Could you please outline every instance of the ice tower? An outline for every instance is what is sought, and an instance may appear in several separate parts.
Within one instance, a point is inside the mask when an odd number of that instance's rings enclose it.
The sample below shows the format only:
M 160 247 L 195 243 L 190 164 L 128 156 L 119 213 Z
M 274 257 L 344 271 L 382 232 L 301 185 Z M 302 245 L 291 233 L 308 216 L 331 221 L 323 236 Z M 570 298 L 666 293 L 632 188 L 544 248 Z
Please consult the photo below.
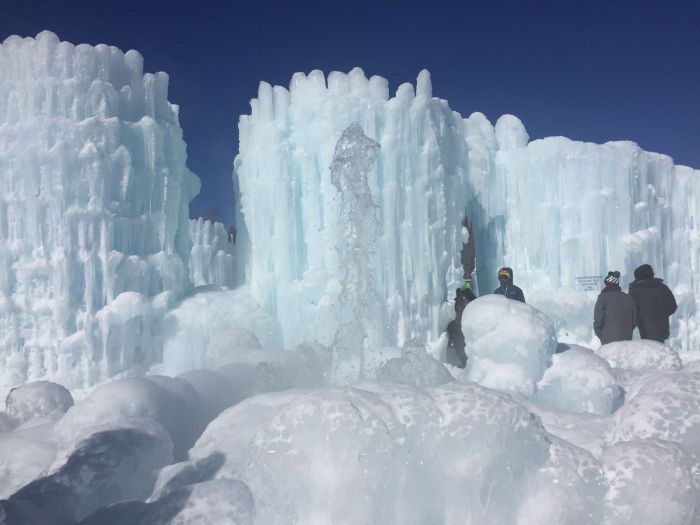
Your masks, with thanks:
M 168 77 L 165 73 L 143 74 L 143 59 L 136 51 L 123 52 L 107 45 L 89 46 L 61 42 L 49 31 L 32 38 L 9 37 L 0 46 L 0 387 L 47 376 L 71 387 L 90 384 L 135 365 L 159 358 L 154 311 L 190 288 L 188 261 L 191 245 L 188 233 L 188 203 L 199 190 L 199 179 L 185 167 L 186 153 L 176 107 L 167 101 Z

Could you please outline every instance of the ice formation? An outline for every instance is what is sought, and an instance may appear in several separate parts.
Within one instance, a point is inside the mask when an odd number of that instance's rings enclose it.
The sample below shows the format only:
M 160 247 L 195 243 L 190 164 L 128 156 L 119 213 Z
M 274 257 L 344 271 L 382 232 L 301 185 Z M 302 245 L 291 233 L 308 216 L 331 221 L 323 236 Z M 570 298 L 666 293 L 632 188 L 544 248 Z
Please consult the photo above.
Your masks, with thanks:
M 7 396 L 0 427 L 0 515 L 12 523 L 169 524 L 204 521 L 246 523 L 491 523 L 584 525 L 699 524 L 700 367 L 680 363 L 700 347 L 698 259 L 699 173 L 629 143 L 584 144 L 557 137 L 531 142 L 520 120 L 507 114 L 493 126 L 478 112 L 464 119 L 433 95 L 429 74 L 421 71 L 416 87 L 404 83 L 390 99 L 386 80 L 361 72 L 295 75 L 289 89 L 261 84 L 250 115 L 242 117 L 234 186 L 241 198 L 235 246 L 221 224 L 187 220 L 187 206 L 199 183 L 187 169 L 176 107 L 167 102 L 167 76 L 143 74 L 141 56 L 106 46 L 73 46 L 46 32 L 34 39 L 8 38 L 0 47 L 0 392 L 31 379 L 55 379 L 21 384 Z M 584 289 L 611 268 L 628 275 L 638 263 L 650 262 L 675 292 L 679 305 L 668 346 L 638 340 L 588 350 L 572 343 L 596 345 L 590 329 L 595 292 Z M 467 237 L 463 217 L 470 218 L 477 255 L 475 281 L 482 296 L 494 287 L 496 267 L 512 265 L 530 305 L 488 295 L 470 303 L 461 319 L 470 363 L 460 372 L 439 362 L 445 340 L 436 342 L 453 311 L 448 301 L 464 274 L 459 253 Z M 362 383 L 344 384 L 338 366 L 361 358 Z
M 150 299 L 163 291 L 179 297 L 190 288 L 187 263 L 190 251 L 188 203 L 199 190 L 199 180 L 185 167 L 186 151 L 178 121 L 178 108 L 167 101 L 168 77 L 165 73 L 143 74 L 143 59 L 136 51 L 123 52 L 107 45 L 89 46 L 60 42 L 52 32 L 42 32 L 35 38 L 8 37 L 0 46 L 0 334 L 0 385 L 6 387 L 29 379 L 56 378 L 66 385 L 94 384 L 131 366 L 136 362 L 151 362 L 157 357 L 157 346 L 152 343 L 148 315 L 133 311 L 133 301 L 125 306 L 132 311 L 123 315 L 102 315 L 125 293 L 140 294 L 143 311 L 150 308 Z M 123 337 L 125 322 L 131 335 Z
M 396 97 L 390 99 L 386 80 L 376 76 L 368 80 L 359 68 L 348 74 L 333 72 L 326 79 L 320 71 L 294 75 L 289 89 L 261 82 L 257 98 L 252 101 L 252 115 L 240 117 L 240 152 L 235 162 L 235 184 L 240 188 L 241 202 L 237 224 L 243 225 L 241 257 L 254 300 L 279 320 L 284 346 L 289 348 L 308 340 L 330 346 L 336 333 L 331 327 L 340 303 L 341 281 L 348 261 L 342 260 L 336 246 L 343 241 L 344 226 L 340 223 L 341 197 L 331 178 L 331 166 L 337 141 L 352 122 L 358 122 L 366 135 L 380 145 L 375 168 L 367 174 L 372 199 L 377 206 L 377 242 L 371 262 L 375 268 L 371 291 L 383 305 L 383 345 L 396 346 L 416 337 L 424 341 L 442 332 L 448 290 L 462 278 L 459 255 L 465 235 L 461 224 L 468 197 L 466 174 L 467 150 L 463 138 L 454 130 L 462 128 L 462 119 L 443 101 L 433 99 L 429 74 L 422 71 L 416 90 L 411 84 L 400 85 Z
M 192 247 L 189 261 L 190 279 L 194 286 L 234 287 L 238 283 L 237 279 L 233 239 L 231 239 L 223 224 L 201 219 L 190 220 L 189 227 L 189 235 L 192 242 Z
M 535 386 L 551 363 L 551 357 L 557 347 L 556 334 L 551 320 L 532 306 L 497 295 L 487 295 L 469 303 L 465 309 L 462 318 L 462 331 L 465 337 L 466 350 L 468 358 L 469 379 L 483 385 L 528 396 L 534 393 Z
M 530 302 L 554 319 L 560 340 L 589 346 L 598 344 L 591 330 L 591 310 L 607 270 L 620 269 L 626 286 L 636 265 L 649 262 L 677 295 L 679 310 L 672 320 L 670 345 L 679 351 L 700 349 L 700 314 L 694 298 L 700 293 L 698 218 L 700 214 L 700 174 L 695 170 L 674 164 L 668 156 L 645 152 L 631 142 L 612 142 L 601 145 L 553 137 L 531 142 L 523 125 L 515 116 L 503 115 L 494 126 L 479 112 L 465 118 L 451 111 L 446 101 L 433 97 L 429 73 L 421 71 L 416 87 L 404 83 L 390 99 L 386 80 L 355 69 L 348 74 L 333 72 L 326 78 L 320 71 L 294 75 L 288 89 L 262 82 L 250 116 L 240 117 L 240 147 L 234 180 L 242 195 L 238 223 L 245 225 L 241 258 L 254 298 L 265 311 L 279 317 L 284 344 L 289 347 L 307 339 L 329 344 L 326 318 L 312 325 L 303 321 L 322 316 L 336 303 L 343 263 L 334 248 L 341 233 L 337 224 L 340 203 L 329 170 L 335 143 L 350 123 L 357 120 L 367 135 L 381 145 L 369 183 L 379 216 L 375 288 L 387 318 L 385 345 L 403 344 L 407 339 L 435 340 L 446 325 L 447 310 L 439 308 L 463 274 L 458 254 L 466 237 L 461 225 L 465 214 L 471 220 L 476 252 L 476 274 L 481 295 L 495 288 L 496 270 L 504 264 L 512 267 Z

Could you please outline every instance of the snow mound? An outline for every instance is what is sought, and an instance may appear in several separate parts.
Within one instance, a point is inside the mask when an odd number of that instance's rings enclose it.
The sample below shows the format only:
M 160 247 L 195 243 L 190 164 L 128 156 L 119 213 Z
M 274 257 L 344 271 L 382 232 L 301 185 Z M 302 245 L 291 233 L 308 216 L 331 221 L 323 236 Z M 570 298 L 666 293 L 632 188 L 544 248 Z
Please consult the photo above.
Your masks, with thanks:
M 615 412 L 613 426 L 607 440 L 611 443 L 651 438 L 681 443 L 689 453 L 700 455 L 700 372 L 677 373 L 663 372 L 649 373 L 640 379 L 629 393 L 629 398 L 621 408 Z
M 560 410 L 572 412 L 582 412 L 601 415 L 611 414 L 621 403 L 623 394 L 607 362 L 590 350 L 579 347 L 570 349 L 554 355 L 551 367 L 547 369 L 542 379 L 538 384 L 537 400 L 545 403 Z
M 59 416 L 66 412 L 74 403 L 73 398 L 69 391 L 61 385 L 46 381 L 37 381 L 23 384 L 12 389 L 6 399 L 7 413 L 21 424 L 38 417 Z
M 607 360 L 611 367 L 624 369 L 632 371 L 641 372 L 660 370 L 678 370 L 682 368 L 682 363 L 677 353 L 668 346 L 658 342 L 649 340 L 636 340 L 630 341 L 615 342 L 600 346 L 596 351 L 597 354 Z
M 487 295 L 467 304 L 462 317 L 462 331 L 465 338 L 466 350 L 468 357 L 469 379 L 500 389 L 528 394 L 534 392 L 534 385 L 542 376 L 557 348 L 556 333 L 552 321 L 544 314 L 532 306 L 497 295 Z
M 605 525 L 643 524 L 648 525 L 689 525 L 697 522 L 693 518 L 700 501 L 697 487 L 692 472 L 694 462 L 677 444 L 653 439 L 617 443 L 607 448 L 602 457 L 604 471 L 609 487 L 605 500 L 606 508 Z
M 171 490 L 214 479 L 240 480 L 250 488 L 256 503 L 256 523 L 380 523 L 395 524 L 454 523 L 470 520 L 476 523 L 528 523 L 517 517 L 532 514 L 524 508 L 534 509 L 559 476 L 567 480 L 568 497 L 560 500 L 555 513 L 545 515 L 562 517 L 560 523 L 584 525 L 586 517 L 599 515 L 602 504 L 599 469 L 591 455 L 562 441 L 556 450 L 536 417 L 509 396 L 477 385 L 453 383 L 425 389 L 395 384 L 363 383 L 351 387 L 311 390 L 297 390 L 257 396 L 223 412 L 207 429 L 190 452 L 190 462 L 162 469 L 154 497 L 163 499 Z M 487 484 L 499 490 L 483 492 Z M 588 505 L 583 518 L 578 512 Z

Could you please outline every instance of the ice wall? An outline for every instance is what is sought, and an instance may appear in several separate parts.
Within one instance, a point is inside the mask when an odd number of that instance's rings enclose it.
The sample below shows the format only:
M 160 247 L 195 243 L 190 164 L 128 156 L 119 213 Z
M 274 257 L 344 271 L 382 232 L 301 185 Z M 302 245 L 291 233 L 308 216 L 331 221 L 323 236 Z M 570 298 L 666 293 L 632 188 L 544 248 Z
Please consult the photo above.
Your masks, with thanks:
M 233 287 L 236 283 L 236 267 L 234 254 L 235 248 L 234 239 L 230 237 L 223 224 L 198 218 L 189 222 L 189 234 L 192 244 L 189 263 L 190 279 L 195 286 Z
M 674 165 L 671 157 L 643 151 L 632 142 L 611 142 L 602 145 L 572 141 L 562 137 L 552 137 L 527 143 L 504 144 L 498 133 L 505 127 L 510 127 L 509 136 L 516 135 L 517 128 L 525 129 L 507 115 L 496 122 L 495 137 L 487 154 L 491 161 L 489 178 L 479 178 L 471 166 L 468 190 L 472 195 L 469 215 L 474 217 L 480 282 L 487 280 L 495 287 L 494 267 L 506 263 L 514 268 L 516 282 L 525 289 L 527 299 L 557 321 L 561 340 L 596 344 L 591 329 L 592 310 L 598 291 L 582 292 L 582 276 L 605 276 L 608 270 L 621 270 L 624 287 L 634 279 L 633 269 L 648 262 L 675 292 L 680 308 L 673 318 L 671 344 L 678 350 L 700 350 L 700 317 L 695 298 L 700 296 L 700 223 L 700 171 Z M 470 146 L 480 147 L 493 136 L 489 129 L 484 137 L 468 137 Z
M 554 137 L 530 142 L 522 122 L 508 114 L 493 125 L 479 112 L 465 118 L 450 110 L 447 102 L 433 97 L 428 71 L 421 72 L 415 87 L 404 83 L 390 99 L 386 80 L 377 76 L 367 79 L 359 68 L 348 74 L 333 72 L 326 79 L 320 71 L 294 75 L 288 90 L 262 82 L 250 115 L 240 117 L 240 152 L 235 163 L 234 184 L 241 188 L 240 224 L 245 224 L 242 262 L 254 296 L 266 311 L 280 319 L 286 346 L 313 339 L 329 344 L 340 292 L 339 278 L 346 263 L 337 253 L 339 198 L 331 182 L 329 168 L 335 144 L 346 127 L 355 120 L 381 147 L 369 182 L 379 219 L 375 289 L 385 308 L 386 345 L 435 338 L 445 328 L 447 309 L 441 307 L 462 275 L 459 253 L 465 237 L 461 224 L 465 211 L 472 223 L 477 256 L 477 277 L 481 295 L 495 289 L 497 267 L 510 265 L 528 300 L 554 319 L 561 340 L 596 345 L 592 329 L 592 309 L 598 290 L 585 291 L 584 277 L 604 276 L 609 269 L 621 270 L 625 287 L 637 265 L 650 262 L 676 294 L 680 309 L 673 318 L 671 343 L 679 350 L 700 350 L 700 315 L 694 298 L 700 293 L 700 225 L 700 172 L 674 164 L 668 156 L 646 152 L 628 141 L 598 145 Z
M 251 101 L 252 113 L 240 118 L 240 152 L 235 161 L 234 185 L 240 188 L 241 200 L 239 223 L 245 225 L 241 256 L 253 295 L 266 311 L 279 318 L 285 346 L 291 347 L 306 340 L 332 344 L 339 309 L 343 300 L 341 280 L 347 260 L 340 259 L 337 244 L 345 241 L 338 219 L 341 213 L 338 191 L 332 183 L 330 167 L 337 141 L 352 122 L 358 122 L 366 135 L 380 145 L 375 168 L 367 176 L 372 199 L 377 205 L 378 223 L 374 291 L 383 303 L 384 344 L 400 344 L 412 338 L 425 339 L 438 335 L 445 327 L 447 291 L 462 277 L 459 255 L 465 236 L 461 223 L 468 196 L 466 185 L 467 152 L 461 116 L 451 111 L 446 102 L 432 97 L 429 72 L 420 72 L 416 89 L 410 84 L 402 84 L 390 99 L 386 80 L 377 76 L 367 79 L 361 69 L 355 69 L 348 74 L 333 72 L 326 79 L 320 71 L 294 75 L 289 89 L 261 82 L 257 98 Z
M 143 59 L 136 51 L 123 52 L 107 45 L 89 46 L 60 42 L 54 34 L 44 31 L 35 38 L 8 37 L 0 46 L 0 388 L 30 379 L 52 378 L 74 387 L 93 383 L 142 362 L 147 363 L 159 357 L 153 306 L 163 306 L 190 288 L 187 263 L 191 245 L 188 233 L 188 203 L 199 190 L 199 179 L 185 167 L 186 151 L 178 121 L 178 108 L 167 101 L 168 76 L 163 73 L 143 74 Z

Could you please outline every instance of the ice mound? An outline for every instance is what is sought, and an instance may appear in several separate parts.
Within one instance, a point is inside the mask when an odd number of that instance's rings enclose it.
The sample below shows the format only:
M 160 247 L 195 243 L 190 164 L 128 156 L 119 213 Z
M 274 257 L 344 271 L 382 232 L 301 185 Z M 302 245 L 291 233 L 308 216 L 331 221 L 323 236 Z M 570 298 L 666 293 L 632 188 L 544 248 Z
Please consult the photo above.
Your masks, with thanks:
M 196 419 L 205 425 L 225 409 L 241 399 L 236 398 L 235 391 L 231 384 L 223 374 L 214 371 L 203 369 L 195 369 L 184 373 L 177 377 L 184 380 L 191 385 L 197 393 L 201 403 L 200 413 L 197 415 Z
M 61 385 L 46 381 L 38 381 L 23 384 L 13 389 L 8 395 L 6 399 L 7 414 L 15 419 L 17 423 L 21 424 L 38 417 L 62 416 L 74 403 L 73 398 L 69 391 Z
M 403 350 L 401 357 L 395 357 L 388 360 L 377 372 L 377 380 L 381 382 L 393 382 L 407 384 L 417 387 L 422 387 L 436 386 L 454 381 L 453 377 L 443 364 L 433 358 L 421 347 L 410 347 Z
M 239 347 L 244 350 L 261 346 L 268 350 L 281 350 L 282 346 L 278 322 L 274 317 L 264 312 L 258 304 L 252 299 L 248 289 L 244 287 L 230 291 L 210 291 L 199 293 L 186 299 L 178 306 L 166 314 L 163 320 L 163 334 L 164 344 L 162 362 L 151 369 L 154 373 L 172 375 L 177 375 L 190 370 L 203 368 L 208 365 L 223 366 L 227 361 L 227 354 L 235 351 Z
M 80 440 L 100 430 L 106 425 L 118 426 L 123 422 L 127 423 L 134 418 L 151 420 L 165 428 L 174 441 L 178 439 L 177 426 L 175 422 L 176 417 L 194 420 L 197 413 L 176 412 L 176 409 L 182 409 L 184 405 L 167 390 L 155 382 L 147 379 L 134 377 L 116 380 L 98 387 L 86 398 L 71 407 L 66 414 L 56 424 L 53 434 L 58 443 L 67 449 Z
M 527 395 L 534 392 L 535 383 L 541 379 L 545 370 L 549 365 L 557 346 L 555 329 L 550 319 L 532 306 L 497 295 L 485 295 L 467 304 L 462 317 L 462 329 L 465 339 L 466 351 L 468 358 L 469 378 L 486 386 Z
M 130 499 L 144 499 L 152 489 L 157 470 L 172 462 L 172 443 L 168 434 L 160 424 L 144 418 L 133 418 L 114 424 L 95 427 L 92 434 L 80 441 L 57 460 L 56 465 L 48 476 L 35 480 L 12 495 L 11 500 L 26 501 L 48 514 L 80 519 L 100 508 L 115 502 Z
M 147 321 L 130 323 L 132 338 L 119 345 L 111 335 L 122 328 L 117 317 L 109 321 L 99 313 L 125 292 L 136 292 L 149 299 L 164 291 L 180 296 L 190 288 L 187 264 L 190 253 L 188 203 L 199 190 L 199 180 L 185 167 L 186 153 L 176 107 L 167 101 L 168 77 L 165 73 L 144 74 L 141 54 L 101 44 L 94 46 L 59 41 L 55 34 L 45 31 L 33 38 L 8 37 L 0 46 L 0 225 L 0 265 L 4 268 L 0 282 L 0 393 L 27 380 L 54 379 L 69 387 L 87 387 L 131 367 L 140 355 L 146 360 L 156 355 L 157 341 L 152 341 Z
M 119 503 L 98 511 L 81 521 L 81 525 L 165 525 L 218 524 L 253 525 L 255 512 L 254 500 L 247 487 L 239 481 L 221 479 L 203 482 L 190 486 L 177 488 L 158 501 L 150 504 L 137 501 Z
M 700 372 L 659 372 L 647 374 L 637 381 L 634 389 L 629 390 L 627 402 L 614 414 L 614 423 L 607 440 L 611 443 L 654 438 L 679 443 L 691 454 L 700 455 Z
M 598 482 L 601 476 L 592 456 L 563 442 L 554 445 L 536 417 L 508 396 L 476 385 L 454 383 L 423 390 L 408 386 L 364 383 L 351 387 L 315 390 L 297 390 L 254 397 L 228 410 L 211 423 L 190 453 L 190 462 L 163 469 L 154 496 L 156 502 L 171 490 L 213 479 L 240 480 L 250 488 L 256 503 L 256 523 L 385 523 L 389 524 L 450 523 L 518 523 L 518 516 L 527 515 L 546 494 L 559 475 L 566 479 L 570 497 L 559 500 L 556 512 L 542 515 L 562 517 L 558 523 L 585 524 L 588 517 L 601 514 L 603 492 Z
M 652 340 L 635 340 L 629 341 L 615 342 L 600 346 L 596 351 L 597 354 L 607 360 L 611 367 L 626 369 L 630 371 L 643 372 L 663 370 L 678 370 L 682 368 L 682 363 L 677 352 L 668 346 Z
M 525 501 L 519 510 L 517 520 L 513 522 L 519 525 L 535 525 L 545 523 L 575 525 L 588 525 L 600 523 L 604 512 L 603 501 L 606 491 L 606 484 L 600 462 L 589 453 L 562 440 L 552 438 L 548 459 L 531 479 Z
M 11 428 L 0 434 L 0 499 L 8 497 L 23 486 L 44 474 L 55 458 L 56 452 L 56 446 L 52 438 L 53 422 L 49 420 L 37 425 L 31 419 L 28 427 Z
M 645 439 L 617 443 L 607 448 L 602 457 L 604 471 L 609 487 L 605 500 L 606 506 L 604 525 L 630 525 L 642 523 L 646 525 L 690 525 L 698 522 L 700 499 L 696 476 L 697 463 L 676 444 L 655 439 Z
M 537 400 L 561 410 L 573 412 L 582 412 L 601 415 L 609 415 L 621 404 L 623 393 L 608 363 L 592 351 L 578 346 L 552 356 L 552 366 L 545 371 L 544 375 L 537 385 Z

